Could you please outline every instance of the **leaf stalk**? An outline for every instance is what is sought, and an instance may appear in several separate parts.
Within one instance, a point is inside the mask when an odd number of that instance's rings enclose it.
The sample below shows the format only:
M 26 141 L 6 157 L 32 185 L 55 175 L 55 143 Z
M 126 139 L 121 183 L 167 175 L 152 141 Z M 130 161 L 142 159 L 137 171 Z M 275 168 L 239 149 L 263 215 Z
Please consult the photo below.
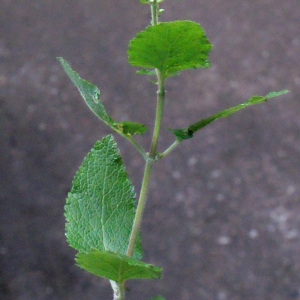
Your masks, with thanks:
M 114 281 L 110 280 L 110 283 L 112 287 L 114 293 L 113 296 L 114 297 L 113 300 L 124 300 L 125 298 L 125 290 L 124 283 L 118 283 Z
M 176 139 L 166 150 L 158 155 L 158 159 L 162 159 L 163 158 L 169 154 L 179 145 L 181 141 L 177 139 Z
M 159 5 L 157 0 L 153 0 L 152 3 L 150 0 L 151 12 L 151 25 L 154 26 L 158 24 L 159 14 Z

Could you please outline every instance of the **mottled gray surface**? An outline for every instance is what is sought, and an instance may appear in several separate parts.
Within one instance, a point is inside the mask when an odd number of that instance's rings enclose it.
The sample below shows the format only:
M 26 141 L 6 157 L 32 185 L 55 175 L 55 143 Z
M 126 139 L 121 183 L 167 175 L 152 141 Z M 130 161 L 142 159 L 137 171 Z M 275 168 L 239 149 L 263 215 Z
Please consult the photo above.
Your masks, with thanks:
M 214 48 L 211 58 L 213 66 L 210 70 L 184 72 L 181 77 L 171 79 L 167 84 L 168 96 L 165 119 L 166 127 L 181 127 L 226 107 L 240 103 L 255 94 L 263 95 L 273 90 L 290 89 L 291 93 L 267 104 L 251 108 L 230 118 L 216 122 L 179 147 L 174 153 L 156 166 L 143 227 L 143 236 L 146 261 L 164 267 L 164 280 L 129 283 L 128 299 L 145 300 L 160 293 L 170 300 L 202 299 L 207 300 L 300 299 L 300 100 L 300 34 L 300 0 L 226 0 L 188 0 L 182 1 L 166 0 L 164 20 L 189 19 L 199 22 L 205 27 Z M 85 78 L 100 86 L 105 104 L 110 114 L 117 120 L 136 120 L 151 125 L 154 112 L 155 87 L 128 65 L 126 52 L 128 41 L 148 24 L 149 12 L 147 6 L 138 5 L 139 0 L 109 1 L 0 0 L 0 137 L 1 141 L 0 298 L 4 300 L 63 299 L 111 299 L 111 291 L 108 282 L 91 276 L 73 264 L 74 251 L 65 243 L 63 208 L 73 175 L 92 144 L 110 131 L 91 114 L 57 62 L 55 56 L 63 56 Z M 117 138 L 129 171 L 138 190 L 142 171 L 143 161 L 126 141 Z M 171 134 L 164 130 L 160 149 L 164 149 L 172 140 Z M 146 146 L 149 135 L 140 140 Z

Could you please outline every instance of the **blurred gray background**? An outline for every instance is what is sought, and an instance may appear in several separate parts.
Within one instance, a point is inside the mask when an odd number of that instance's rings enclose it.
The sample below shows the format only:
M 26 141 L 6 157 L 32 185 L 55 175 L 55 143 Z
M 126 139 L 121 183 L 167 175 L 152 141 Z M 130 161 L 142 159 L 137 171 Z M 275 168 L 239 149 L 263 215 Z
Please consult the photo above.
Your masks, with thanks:
M 142 230 L 146 261 L 164 267 L 164 278 L 160 281 L 136 281 L 129 284 L 128 299 L 141 300 L 162 294 L 169 300 L 201 299 L 206 300 L 300 299 L 300 87 L 300 0 L 209 0 L 166 0 L 163 20 L 188 19 L 201 23 L 214 47 L 211 57 L 212 69 L 189 71 L 168 81 L 165 120 L 165 127 L 182 128 L 209 115 L 247 100 L 253 95 L 264 95 L 273 90 L 290 89 L 290 93 L 266 104 L 250 108 L 227 119 L 217 121 L 180 146 L 168 157 L 156 165 Z M 0 125 L 1 152 L 0 179 L 0 298 L 4 300 L 63 299 L 112 299 L 109 282 L 90 275 L 74 265 L 74 251 L 66 243 L 64 233 L 64 204 L 73 176 L 94 142 L 110 132 L 88 109 L 56 60 L 56 56 L 62 56 L 86 79 L 99 86 L 108 111 L 117 121 L 130 120 L 144 123 L 151 127 L 154 114 L 156 87 L 127 64 L 127 46 L 130 39 L 149 24 L 149 7 L 139 4 L 138 0 L 116 1 L 92 0 L 73 1 L 35 0 L 0 0 Z M 128 170 L 138 191 L 144 162 L 136 151 L 123 139 L 116 137 Z M 168 146 L 173 140 L 171 133 L 164 129 L 159 150 Z M 149 146 L 150 133 L 138 139 L 145 147 Z

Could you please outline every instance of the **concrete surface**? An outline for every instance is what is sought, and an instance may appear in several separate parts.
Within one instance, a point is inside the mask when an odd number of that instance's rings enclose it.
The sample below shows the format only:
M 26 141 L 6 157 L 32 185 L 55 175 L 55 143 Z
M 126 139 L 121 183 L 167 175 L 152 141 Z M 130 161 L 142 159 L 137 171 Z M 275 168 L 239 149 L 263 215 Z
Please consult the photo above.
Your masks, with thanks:
M 300 0 L 254 0 L 248 1 L 166 0 L 163 20 L 190 19 L 203 24 L 214 47 L 211 59 L 213 66 L 210 70 L 184 72 L 181 77 L 169 79 L 165 120 L 165 127 L 185 127 L 191 122 L 246 100 L 253 95 L 264 95 L 273 90 L 290 89 L 291 93 L 267 104 L 251 108 L 228 119 L 216 122 L 179 147 L 171 156 L 157 164 L 143 227 L 143 240 L 146 261 L 164 267 L 164 277 L 162 281 L 131 282 L 127 299 L 144 300 L 161 293 L 169 300 L 209 299 L 218 300 L 272 300 L 300 299 L 300 81 Z M 107 110 L 115 119 L 141 121 L 151 126 L 154 113 L 155 88 L 145 77 L 135 75 L 135 69 L 127 64 L 127 46 L 130 39 L 149 22 L 149 9 L 137 0 L 117 1 L 0 0 L 0 136 L 1 142 L 0 197 L 0 298 L 4 300 L 63 299 L 112 299 L 109 283 L 90 275 L 74 265 L 74 252 L 65 242 L 63 207 L 74 174 L 92 145 L 110 131 L 91 114 L 56 60 L 57 55 L 66 58 L 80 74 L 100 87 Z M 126 141 L 117 138 L 129 172 L 138 192 L 142 171 L 143 161 Z M 164 149 L 174 139 L 165 129 L 159 149 Z M 147 136 L 138 140 L 148 147 Z

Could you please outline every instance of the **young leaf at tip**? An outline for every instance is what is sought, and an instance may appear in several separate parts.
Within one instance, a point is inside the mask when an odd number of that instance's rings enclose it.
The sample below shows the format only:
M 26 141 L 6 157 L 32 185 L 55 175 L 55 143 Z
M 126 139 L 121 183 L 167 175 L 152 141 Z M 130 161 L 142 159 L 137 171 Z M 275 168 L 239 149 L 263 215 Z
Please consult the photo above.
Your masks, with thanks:
M 207 37 L 203 28 L 197 23 L 190 21 L 175 21 L 173 22 L 164 22 L 154 26 L 149 26 L 146 30 L 141 32 L 130 42 L 128 51 L 129 61 L 131 65 L 145 69 L 158 69 L 164 78 L 170 77 L 176 75 L 180 72 L 188 69 L 207 68 L 211 66 L 209 59 L 209 54 L 212 49 L 212 46 Z
M 237 112 L 246 108 L 250 106 L 263 103 L 269 100 L 269 99 L 283 95 L 289 92 L 288 90 L 284 90 L 277 92 L 271 92 L 265 96 L 254 96 L 246 102 L 230 108 L 224 110 L 214 115 L 208 117 L 190 125 L 187 129 L 177 129 L 171 130 L 179 141 L 185 140 L 193 137 L 194 133 L 198 131 L 213 122 L 217 120 L 222 118 L 226 118 Z

